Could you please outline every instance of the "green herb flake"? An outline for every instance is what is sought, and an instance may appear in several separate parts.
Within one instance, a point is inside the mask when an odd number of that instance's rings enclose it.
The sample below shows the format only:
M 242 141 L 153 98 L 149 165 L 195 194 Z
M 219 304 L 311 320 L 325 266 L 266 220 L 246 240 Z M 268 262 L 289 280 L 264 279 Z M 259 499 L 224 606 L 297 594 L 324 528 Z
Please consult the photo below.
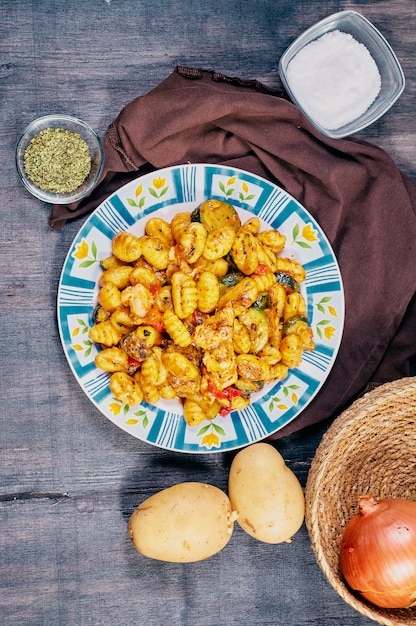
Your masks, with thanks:
M 44 190 L 54 193 L 63 193 L 75 191 L 86 179 L 91 169 L 91 155 L 87 144 L 77 133 L 61 128 L 48 128 L 39 132 L 30 142 L 24 153 L 24 166 L 27 175 L 35 185 Z

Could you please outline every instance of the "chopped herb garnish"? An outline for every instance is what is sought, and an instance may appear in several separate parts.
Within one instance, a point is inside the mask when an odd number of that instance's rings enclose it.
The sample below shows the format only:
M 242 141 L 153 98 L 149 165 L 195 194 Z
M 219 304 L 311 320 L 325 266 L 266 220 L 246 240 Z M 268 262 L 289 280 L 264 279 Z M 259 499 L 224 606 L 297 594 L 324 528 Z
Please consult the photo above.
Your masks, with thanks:
M 24 153 L 24 165 L 27 176 L 41 189 L 54 193 L 63 193 L 75 191 L 85 180 L 91 170 L 91 155 L 87 144 L 77 133 L 61 128 L 48 128 L 39 132 L 30 142 Z

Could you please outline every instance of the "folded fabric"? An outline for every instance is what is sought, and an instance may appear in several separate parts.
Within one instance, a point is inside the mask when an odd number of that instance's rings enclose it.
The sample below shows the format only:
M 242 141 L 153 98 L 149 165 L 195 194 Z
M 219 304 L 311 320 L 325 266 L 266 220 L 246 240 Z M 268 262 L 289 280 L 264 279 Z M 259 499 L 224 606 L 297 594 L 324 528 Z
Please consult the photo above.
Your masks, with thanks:
M 110 126 L 104 140 L 105 164 L 100 183 L 88 198 L 77 204 L 52 207 L 50 225 L 59 230 L 67 220 L 83 215 L 97 206 L 107 196 L 126 182 L 148 171 L 187 162 L 224 164 L 244 169 L 270 180 L 295 197 L 318 221 L 331 243 L 340 265 L 345 290 L 346 312 L 344 333 L 337 359 L 327 380 L 316 398 L 294 421 L 275 435 L 280 437 L 336 415 L 369 385 L 380 384 L 409 374 L 410 361 L 416 353 L 416 184 L 403 174 L 386 153 L 374 145 L 354 139 L 330 139 L 321 135 L 283 94 L 272 92 L 255 80 L 245 81 L 209 71 L 178 67 L 167 79 L 149 93 L 130 102 Z

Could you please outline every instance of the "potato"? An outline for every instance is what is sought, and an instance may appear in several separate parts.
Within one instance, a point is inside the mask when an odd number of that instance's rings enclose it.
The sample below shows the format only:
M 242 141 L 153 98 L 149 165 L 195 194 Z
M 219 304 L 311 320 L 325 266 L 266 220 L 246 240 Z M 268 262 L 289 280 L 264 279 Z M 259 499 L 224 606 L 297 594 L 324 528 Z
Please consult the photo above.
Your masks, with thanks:
M 275 544 L 283 542 L 290 542 L 293 536 L 299 529 L 303 523 L 305 511 L 305 503 L 302 488 L 297 478 L 290 469 L 286 466 L 282 457 L 272 445 L 265 443 L 255 443 L 238 452 L 232 462 L 229 475 L 228 492 L 232 508 L 238 516 L 237 521 L 243 530 L 256 539 L 263 542 Z
M 211 557 L 225 547 L 231 538 L 234 527 L 234 517 L 227 495 L 216 487 L 205 483 L 185 482 L 173 486 L 156 493 L 139 505 L 131 515 L 128 525 L 128 533 L 136 549 L 145 556 L 162 561 L 177 562 L 195 562 Z

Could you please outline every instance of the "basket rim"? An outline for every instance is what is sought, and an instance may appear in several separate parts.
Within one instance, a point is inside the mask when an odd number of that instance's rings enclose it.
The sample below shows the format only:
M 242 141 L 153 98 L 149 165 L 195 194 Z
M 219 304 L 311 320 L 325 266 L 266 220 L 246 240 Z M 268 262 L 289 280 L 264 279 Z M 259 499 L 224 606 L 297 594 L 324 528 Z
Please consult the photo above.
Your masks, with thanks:
M 353 434 L 360 434 L 359 446 L 364 446 L 362 436 L 368 435 L 368 449 L 377 447 L 377 437 L 384 437 L 385 427 L 392 430 L 400 443 L 403 439 L 414 454 L 416 465 L 416 377 L 407 377 L 378 386 L 355 401 L 332 422 L 317 448 L 309 470 L 305 491 L 305 521 L 312 547 L 318 564 L 329 582 L 335 590 L 346 602 L 363 615 L 385 626 L 416 626 L 416 607 L 409 609 L 383 609 L 370 604 L 354 595 L 343 581 L 339 571 L 329 562 L 328 553 L 322 543 L 323 534 L 319 525 L 329 497 L 327 487 L 328 476 L 332 476 L 331 467 L 336 467 L 336 472 L 344 478 L 351 475 L 342 471 L 342 455 L 339 447 L 348 448 L 342 450 L 344 455 L 358 446 Z M 411 497 L 416 499 L 416 483 Z M 338 537 L 342 531 L 342 529 L 332 529 L 333 533 L 338 532 Z M 349 517 L 354 513 L 350 507 Z M 386 411 L 387 406 L 391 411 Z

